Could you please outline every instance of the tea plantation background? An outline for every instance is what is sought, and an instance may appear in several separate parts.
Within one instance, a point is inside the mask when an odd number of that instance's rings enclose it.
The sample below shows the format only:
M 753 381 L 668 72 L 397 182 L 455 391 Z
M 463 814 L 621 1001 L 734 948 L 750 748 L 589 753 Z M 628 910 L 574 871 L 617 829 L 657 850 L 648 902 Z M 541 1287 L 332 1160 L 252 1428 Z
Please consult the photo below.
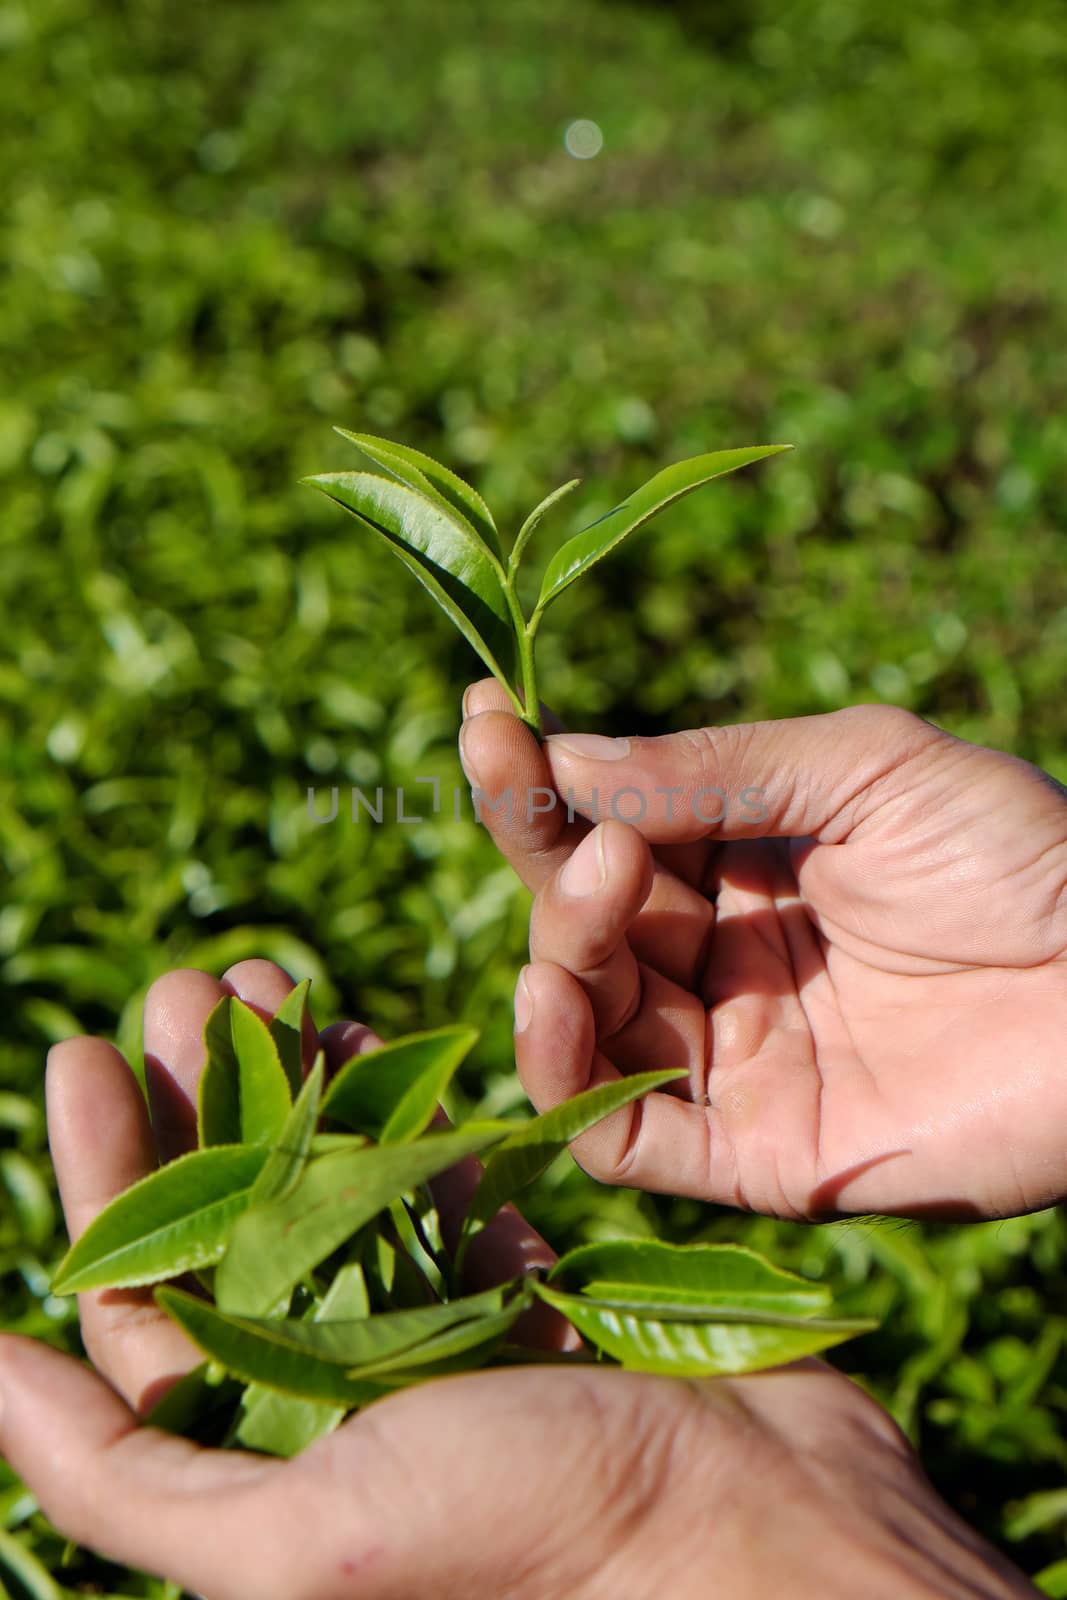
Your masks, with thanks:
M 550 487 L 578 474 L 584 485 L 539 534 L 538 554 L 672 459 L 733 444 L 791 440 L 796 452 L 690 498 L 559 603 L 542 635 L 543 693 L 575 727 L 630 733 L 888 699 L 1067 776 L 1067 363 L 1067 29 L 1060 0 L 939 0 L 900 9 L 872 0 L 732 0 L 661 7 L 592 0 L 453 0 L 0 0 L 0 850 L 0 1323 L 78 1348 L 72 1307 L 47 1295 L 63 1242 L 41 1120 L 41 1071 L 49 1042 L 86 1029 L 114 1035 L 136 1057 L 143 990 L 164 969 L 266 954 L 312 979 L 319 1020 L 359 1014 L 387 1032 L 464 1017 L 486 1030 L 461 1092 L 500 1111 L 525 1104 L 510 1067 L 510 997 L 529 904 L 468 814 L 448 817 L 461 689 L 479 668 L 400 567 L 297 478 L 356 464 L 333 422 L 422 446 L 473 479 L 511 530 Z M 855 1221 L 814 1230 L 601 1190 L 560 1162 L 530 1211 L 557 1245 L 615 1231 L 745 1240 L 838 1286 L 850 1308 L 880 1315 L 883 1329 L 839 1354 L 905 1425 L 944 1495 L 1054 1593 L 1067 1595 L 1065 1224 L 1057 1212 L 976 1228 Z M 164 1586 L 76 1552 L 68 1558 L 25 1492 L 0 1466 L 0 1592 L 163 1595 Z M 447 814 L 411 827 L 346 823 L 347 788 L 410 785 L 418 774 L 442 779 Z M 342 788 L 339 822 L 317 827 L 306 814 L 306 789 Z M 600 125 L 601 153 L 577 160 L 564 133 L 580 117 Z

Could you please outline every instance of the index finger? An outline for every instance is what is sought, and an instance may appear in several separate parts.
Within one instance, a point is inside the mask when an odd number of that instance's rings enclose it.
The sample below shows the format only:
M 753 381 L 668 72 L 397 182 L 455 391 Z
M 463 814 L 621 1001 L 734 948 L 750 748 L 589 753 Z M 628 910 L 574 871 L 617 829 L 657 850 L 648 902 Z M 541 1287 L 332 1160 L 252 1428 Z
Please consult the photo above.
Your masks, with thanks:
M 486 826 L 498 848 L 527 887 L 535 892 L 559 869 L 591 827 L 586 818 L 568 812 L 567 795 L 559 796 L 544 751 L 531 731 L 516 715 L 493 702 L 505 698 L 493 681 L 493 689 L 478 683 L 464 696 L 465 718 L 460 734 L 460 758 L 475 798 L 476 815 Z

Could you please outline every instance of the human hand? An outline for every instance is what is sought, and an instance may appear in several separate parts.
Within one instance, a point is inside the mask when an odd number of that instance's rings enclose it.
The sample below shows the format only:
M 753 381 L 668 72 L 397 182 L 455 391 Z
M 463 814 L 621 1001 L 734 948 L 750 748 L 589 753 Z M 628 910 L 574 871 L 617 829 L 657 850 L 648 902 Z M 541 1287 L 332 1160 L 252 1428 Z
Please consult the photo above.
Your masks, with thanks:
M 796 1600 L 1033 1595 L 1031 1587 L 941 1504 L 891 1420 L 851 1382 L 815 1361 L 742 1379 L 683 1382 L 582 1365 L 498 1370 L 426 1384 L 373 1404 L 291 1462 L 205 1448 L 138 1424 L 138 1414 L 200 1356 L 144 1291 L 102 1291 L 81 1297 L 84 1337 L 98 1374 L 32 1340 L 0 1337 L 0 1449 L 63 1532 L 117 1560 L 159 1573 L 215 1600 L 411 1600 L 644 1600 L 653 1591 L 678 1600 L 714 1592 L 728 1600 L 788 1591 Z M 291 986 L 282 970 L 258 961 L 232 968 L 221 984 L 196 971 L 172 973 L 155 985 L 146 1004 L 146 1049 L 155 1130 L 150 1126 L 136 1082 L 117 1050 L 98 1040 L 68 1040 L 51 1052 L 48 1080 L 50 1134 L 68 1225 L 75 1236 L 118 1193 L 155 1164 L 157 1139 L 169 1156 L 190 1142 L 203 1021 L 225 987 L 269 1015 Z M 482 1282 L 552 1258 L 545 1244 L 511 1211 L 480 1235 Z M 338 1024 L 318 1040 L 336 1062 L 378 1041 L 356 1024 Z M 437 1202 L 448 1213 L 470 1185 L 462 1173 Z
M 1061 787 L 1028 763 L 959 740 L 894 707 L 866 706 L 820 716 L 621 741 L 550 736 L 542 749 L 488 679 L 467 692 L 461 747 L 467 778 L 491 800 L 511 788 L 514 815 L 484 807 L 486 826 L 535 896 L 530 959 L 518 991 L 517 1067 L 538 1110 L 619 1073 L 688 1064 L 689 1092 L 655 1094 L 584 1135 L 572 1152 L 596 1178 L 797 1218 L 872 1212 L 964 1218 L 1011 1215 L 1051 1205 L 1067 1195 L 1067 1079 L 1061 1064 L 1067 1024 L 1067 800 Z M 526 796 L 542 806 L 546 789 L 574 800 L 571 821 L 563 805 L 528 816 Z M 602 823 L 589 839 L 594 790 Z

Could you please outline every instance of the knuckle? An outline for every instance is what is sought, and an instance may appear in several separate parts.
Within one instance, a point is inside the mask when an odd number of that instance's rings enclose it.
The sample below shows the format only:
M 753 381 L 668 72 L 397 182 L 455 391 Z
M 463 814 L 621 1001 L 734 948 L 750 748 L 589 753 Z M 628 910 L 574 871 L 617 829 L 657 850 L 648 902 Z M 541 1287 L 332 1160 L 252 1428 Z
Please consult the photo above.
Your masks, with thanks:
M 865 741 L 891 752 L 898 757 L 904 757 L 917 752 L 944 736 L 932 725 L 914 713 L 902 707 L 888 704 L 873 704 L 846 708 L 834 714 L 852 725 Z
M 726 768 L 732 768 L 743 756 L 750 742 L 750 734 L 747 725 L 728 724 L 719 726 L 708 726 L 686 731 L 678 735 L 683 750 L 693 758 L 697 778 L 711 782 Z

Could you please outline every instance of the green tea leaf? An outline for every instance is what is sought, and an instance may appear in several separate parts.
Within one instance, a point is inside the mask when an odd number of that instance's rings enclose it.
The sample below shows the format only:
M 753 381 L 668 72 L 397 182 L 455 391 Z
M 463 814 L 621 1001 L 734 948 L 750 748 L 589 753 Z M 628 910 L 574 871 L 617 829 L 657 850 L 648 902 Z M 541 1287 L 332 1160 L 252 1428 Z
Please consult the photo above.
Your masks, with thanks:
M 307 1164 L 319 1113 L 325 1067 L 325 1053 L 319 1051 L 314 1066 L 289 1113 L 276 1145 L 272 1148 L 250 1194 L 250 1204 L 255 1205 L 282 1197 L 294 1188 Z
M 351 1133 L 329 1132 L 316 1132 L 311 1141 L 311 1153 L 313 1157 L 344 1152 L 349 1153 L 366 1147 L 370 1141 L 364 1136 Z
M 247 1448 L 290 1459 L 334 1429 L 344 1417 L 346 1408 L 317 1401 L 303 1400 L 251 1383 L 242 1397 L 240 1418 L 236 1432 L 237 1440 Z M 370 1308 L 364 1274 L 359 1263 L 353 1262 L 340 1269 L 314 1313 L 314 1320 L 356 1320 L 369 1316 Z
M 351 1321 L 370 1316 L 371 1310 L 364 1269 L 359 1261 L 352 1261 L 339 1269 L 315 1312 L 315 1321 L 343 1320 Z
M 558 1293 L 545 1284 L 534 1284 L 537 1295 L 562 1313 L 588 1342 L 629 1369 L 678 1376 L 709 1376 L 744 1373 L 783 1364 L 823 1350 L 873 1328 L 876 1324 L 868 1320 L 779 1317 L 753 1312 L 747 1321 L 671 1320 L 641 1311 L 620 1310 L 580 1295 Z
M 323 1102 L 323 1113 L 385 1143 L 407 1142 L 421 1134 L 429 1124 L 454 1073 L 478 1039 L 478 1031 L 464 1026 L 448 1026 L 429 1032 L 411 1035 L 356 1057 L 343 1066 L 332 1080 Z
M 674 464 L 656 475 L 627 499 L 566 542 L 553 557 L 544 574 L 536 611 L 541 611 L 573 582 L 616 547 L 622 540 L 676 500 L 716 478 L 792 447 L 775 445 L 713 452 Z
M 548 1281 L 561 1290 L 578 1291 L 591 1298 L 644 1314 L 643 1307 L 667 1317 L 696 1318 L 743 1315 L 753 1312 L 802 1316 L 829 1308 L 831 1289 L 776 1266 L 746 1247 L 729 1244 L 673 1245 L 651 1240 L 618 1240 L 582 1246 L 566 1254 L 551 1270 Z
M 418 450 L 390 441 L 336 427 L 334 431 L 354 444 L 370 459 L 397 479 L 447 507 L 471 527 L 499 558 L 502 554 L 498 532 L 488 505 L 474 489 L 449 469 Z
M 652 1090 L 687 1074 L 669 1070 L 632 1075 L 585 1091 L 523 1125 L 492 1152 L 469 1209 L 465 1228 L 471 1231 L 488 1220 L 530 1182 L 540 1176 L 569 1143 L 593 1125 Z
M 464 1158 L 500 1141 L 509 1130 L 501 1123 L 472 1123 L 459 1130 L 425 1134 L 418 1142 L 325 1155 L 311 1161 L 292 1193 L 248 1212 L 234 1230 L 230 1246 L 217 1272 L 215 1286 L 220 1307 L 252 1315 L 266 1312 L 292 1287 L 394 1199 Z
M 533 1294 L 524 1290 L 499 1311 L 492 1314 L 486 1313 L 440 1332 L 389 1358 L 350 1369 L 348 1378 L 385 1383 L 393 1387 L 406 1386 L 420 1376 L 437 1376 L 456 1367 L 466 1371 L 478 1364 L 476 1352 L 486 1361 L 528 1305 Z M 458 1306 L 462 1301 L 449 1303 Z
M 198 1087 L 198 1136 L 202 1146 L 276 1142 L 288 1117 L 291 1101 L 288 1079 L 269 1028 L 248 1005 L 235 997 L 225 996 L 212 1011 L 205 1026 L 206 1061 Z
M 406 486 L 370 474 L 334 473 L 303 479 L 347 510 L 382 539 L 428 591 L 514 699 L 502 662 L 511 663 L 516 647 L 514 628 L 499 564 L 471 530 L 463 528 L 433 501 Z
M 390 1201 L 388 1212 L 401 1248 L 400 1262 L 405 1258 L 408 1264 L 423 1281 L 418 1287 L 414 1300 L 416 1304 L 426 1299 L 427 1291 L 435 1298 L 445 1298 L 447 1294 L 446 1278 L 438 1262 L 425 1246 L 408 1205 L 403 1199 Z
M 249 1384 L 241 1403 L 241 1412 L 236 1431 L 237 1439 L 245 1448 L 287 1459 L 295 1457 L 317 1440 L 332 1432 L 346 1416 L 346 1405 L 297 1398 L 291 1394 L 278 1392 L 259 1384 Z
M 181 1156 L 124 1191 L 93 1220 L 62 1261 L 53 1282 L 53 1293 L 68 1294 L 94 1288 L 139 1286 L 210 1265 L 222 1259 L 234 1222 L 246 1208 L 253 1185 L 268 1158 L 268 1150 L 257 1146 L 217 1146 Z
M 513 571 L 519 567 L 527 543 L 548 510 L 578 486 L 581 480 L 576 478 L 558 487 L 548 494 L 531 512 L 524 522 L 517 535 L 508 562 L 509 570 Z
M 155 1299 L 207 1356 L 241 1379 L 305 1399 L 325 1402 L 347 1408 L 367 1403 L 383 1392 L 379 1386 L 347 1380 L 343 1365 L 318 1355 L 305 1344 L 297 1344 L 285 1333 L 294 1323 L 246 1319 L 225 1315 L 209 1304 L 172 1287 L 156 1289 Z
M 467 1323 L 479 1323 L 502 1312 L 515 1285 L 508 1283 L 475 1294 L 425 1306 L 381 1312 L 358 1319 L 342 1319 L 339 1315 L 310 1321 L 289 1321 L 271 1326 L 284 1326 L 294 1342 L 344 1366 L 350 1375 L 357 1368 L 385 1365 L 402 1357 L 406 1361 L 416 1348 L 421 1349 L 425 1342 Z
M 419 1309 L 382 1313 L 354 1320 L 258 1319 L 227 1314 L 173 1287 L 157 1289 L 156 1299 L 207 1355 L 241 1378 L 298 1397 L 349 1406 L 363 1404 L 382 1391 L 376 1384 L 362 1378 L 361 1368 L 387 1364 L 400 1355 L 417 1365 L 416 1351 L 435 1336 L 469 1324 L 471 1345 L 477 1343 L 473 1330 L 490 1321 L 495 1334 L 508 1285 L 474 1296 Z
M 268 1025 L 289 1083 L 291 1096 L 295 1100 L 300 1091 L 303 1078 L 303 1052 L 302 1048 L 303 1028 L 311 979 L 305 979 L 292 989 Z

